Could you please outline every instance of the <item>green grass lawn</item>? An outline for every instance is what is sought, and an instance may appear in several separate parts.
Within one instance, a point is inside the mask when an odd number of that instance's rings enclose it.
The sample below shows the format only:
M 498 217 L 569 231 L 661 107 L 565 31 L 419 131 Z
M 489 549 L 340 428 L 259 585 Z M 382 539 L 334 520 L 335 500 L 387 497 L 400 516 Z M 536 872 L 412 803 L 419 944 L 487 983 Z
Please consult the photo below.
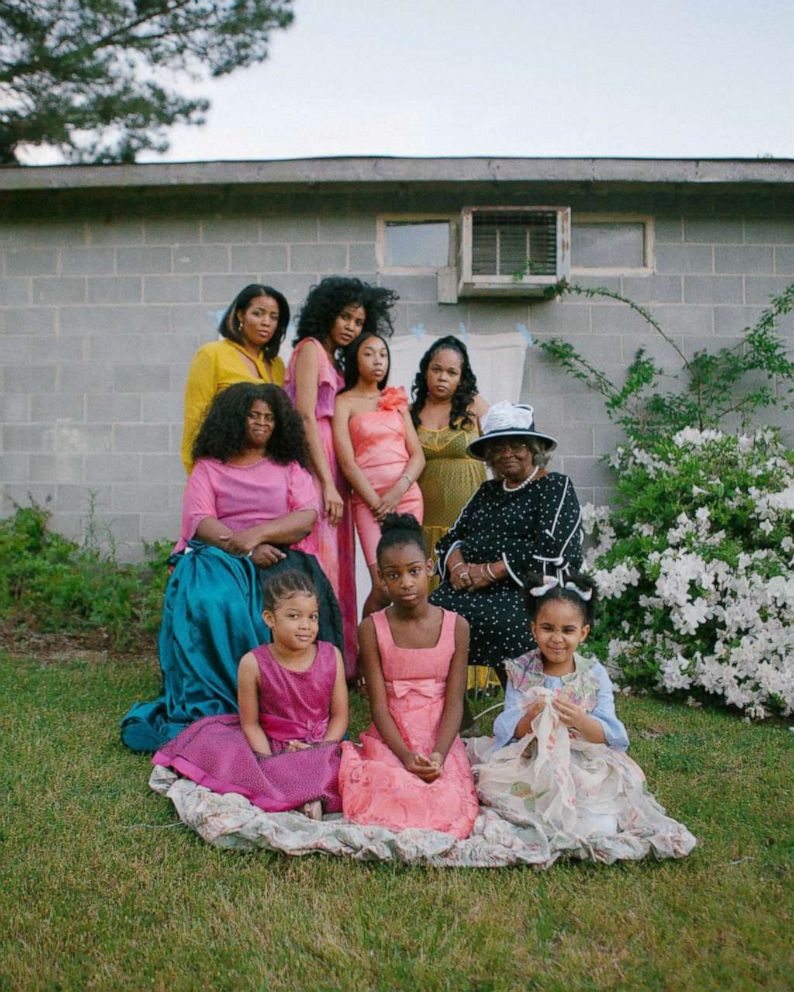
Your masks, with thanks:
M 432 869 L 357 863 L 318 856 L 292 859 L 263 852 L 243 854 L 214 850 L 178 822 L 170 801 L 147 790 L 150 761 L 121 747 L 117 721 L 132 701 L 155 694 L 159 675 L 151 662 L 68 660 L 46 664 L 0 656 L 0 990 L 213 989 L 326 990 L 660 990 L 791 989 L 791 731 L 781 724 L 752 726 L 733 716 L 641 699 L 618 700 L 632 740 L 631 753 L 642 766 L 658 799 L 698 837 L 699 845 L 686 860 L 605 866 L 561 861 L 545 873 L 525 868 L 492 870 Z M 361 729 L 367 714 L 357 704 L 355 729 Z

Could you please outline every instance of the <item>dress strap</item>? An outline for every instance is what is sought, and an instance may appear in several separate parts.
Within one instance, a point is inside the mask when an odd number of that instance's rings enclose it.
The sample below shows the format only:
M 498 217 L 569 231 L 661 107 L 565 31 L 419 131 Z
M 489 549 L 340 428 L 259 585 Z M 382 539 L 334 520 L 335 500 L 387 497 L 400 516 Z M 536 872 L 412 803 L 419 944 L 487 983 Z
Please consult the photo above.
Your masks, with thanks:
M 385 609 L 369 614 L 375 627 L 376 637 L 379 651 L 382 660 L 385 653 L 394 647 L 394 642 L 388 622 Z

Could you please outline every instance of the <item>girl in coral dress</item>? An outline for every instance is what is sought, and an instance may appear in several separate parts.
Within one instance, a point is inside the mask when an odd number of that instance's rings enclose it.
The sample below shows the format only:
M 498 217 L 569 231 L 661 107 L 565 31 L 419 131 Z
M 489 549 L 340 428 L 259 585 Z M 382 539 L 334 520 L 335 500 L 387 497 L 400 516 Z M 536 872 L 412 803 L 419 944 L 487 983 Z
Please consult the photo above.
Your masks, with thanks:
M 372 589 L 364 604 L 363 617 L 388 604 L 380 578 L 376 558 L 381 523 L 387 514 L 396 511 L 413 514 L 421 523 L 423 512 L 423 499 L 417 481 L 425 465 L 424 455 L 409 413 L 407 396 L 403 388 L 386 388 L 391 357 L 386 341 L 375 333 L 363 333 L 348 350 L 345 363 L 345 388 L 337 397 L 333 419 L 334 442 L 340 466 L 353 491 L 353 516 L 372 583 Z
M 363 332 L 392 333 L 390 310 L 397 296 L 389 289 L 372 286 L 355 278 L 329 276 L 311 289 L 300 313 L 294 350 L 286 373 L 285 388 L 303 420 L 320 511 L 314 530 L 300 549 L 316 555 L 336 594 L 342 611 L 345 639 L 345 661 L 348 677 L 352 678 L 356 664 L 356 600 L 354 536 L 348 488 L 337 463 L 332 434 L 332 420 L 335 396 L 345 383 L 341 372 L 344 350 Z
M 217 793 L 239 793 L 267 812 L 299 809 L 315 818 L 341 810 L 338 787 L 339 743 L 348 726 L 348 696 L 341 652 L 329 642 L 318 642 L 318 601 L 312 581 L 298 571 L 285 571 L 268 582 L 264 590 L 264 619 L 272 634 L 272 643 L 258 647 L 243 656 L 239 666 L 238 689 L 239 715 L 208 716 L 196 721 L 155 753 L 152 764 L 168 767 Z
M 462 617 L 428 603 L 428 585 L 432 569 L 420 524 L 410 515 L 389 514 L 383 522 L 383 534 L 377 549 L 378 569 L 393 605 L 366 618 L 359 627 L 359 642 L 374 724 L 362 734 L 360 746 L 344 741 L 340 773 L 344 817 L 356 823 L 380 825 L 393 830 L 416 828 L 441 831 L 462 839 L 470 835 L 479 810 L 471 771 L 459 733 L 467 666 L 468 624 Z

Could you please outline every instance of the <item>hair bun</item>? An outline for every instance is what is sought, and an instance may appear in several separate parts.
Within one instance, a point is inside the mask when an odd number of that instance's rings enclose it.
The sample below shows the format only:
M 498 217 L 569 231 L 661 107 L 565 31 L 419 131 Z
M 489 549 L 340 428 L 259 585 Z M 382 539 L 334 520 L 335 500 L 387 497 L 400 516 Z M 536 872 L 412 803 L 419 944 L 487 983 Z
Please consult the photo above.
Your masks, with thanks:
M 423 533 L 422 527 L 414 515 L 409 513 L 399 513 L 393 512 L 386 515 L 380 525 L 381 533 L 384 535 L 391 531 L 398 530 L 410 530 L 415 531 L 419 534 Z

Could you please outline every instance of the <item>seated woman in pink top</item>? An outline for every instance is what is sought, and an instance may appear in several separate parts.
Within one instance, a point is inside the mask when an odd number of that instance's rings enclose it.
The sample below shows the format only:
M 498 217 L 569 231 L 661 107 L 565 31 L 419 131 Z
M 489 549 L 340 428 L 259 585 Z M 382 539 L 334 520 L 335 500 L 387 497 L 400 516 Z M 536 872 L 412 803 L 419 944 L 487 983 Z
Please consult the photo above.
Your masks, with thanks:
M 363 617 L 387 605 L 389 601 L 379 575 L 376 551 L 381 534 L 380 525 L 387 514 L 397 511 L 411 514 L 422 523 L 423 499 L 417 481 L 425 466 L 425 458 L 408 410 L 408 398 L 403 388 L 386 388 L 390 364 L 390 354 L 386 341 L 377 334 L 363 332 L 348 349 L 345 365 L 345 388 L 337 397 L 333 419 L 334 441 L 340 466 L 353 491 L 353 517 L 372 582 L 372 589 L 364 604 Z
M 295 548 L 310 532 L 318 515 L 313 481 L 306 467 L 306 444 L 301 421 L 280 387 L 238 382 L 216 396 L 193 446 L 194 466 L 184 494 L 181 535 L 171 562 L 175 566 L 166 590 L 159 644 L 163 689 L 156 701 L 136 704 L 122 720 L 122 739 L 135 751 L 154 751 L 199 717 L 237 711 L 237 666 L 242 655 L 270 639 L 262 621 L 262 579 L 285 569 L 298 569 L 311 577 L 318 591 L 321 639 L 342 647 L 341 617 L 334 593 L 314 557 Z

